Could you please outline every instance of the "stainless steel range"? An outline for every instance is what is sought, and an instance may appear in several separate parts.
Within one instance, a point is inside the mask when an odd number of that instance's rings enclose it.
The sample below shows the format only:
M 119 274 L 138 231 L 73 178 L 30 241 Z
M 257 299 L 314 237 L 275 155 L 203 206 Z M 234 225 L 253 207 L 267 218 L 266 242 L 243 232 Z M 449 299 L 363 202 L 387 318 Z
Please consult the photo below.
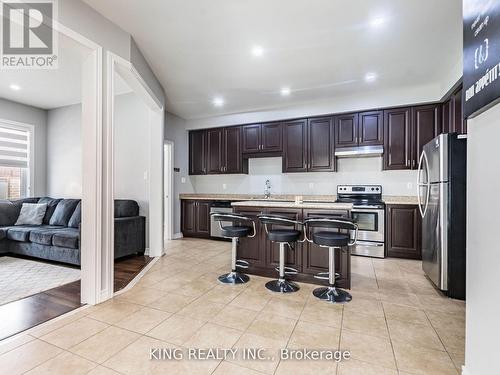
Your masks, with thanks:
M 356 220 L 359 227 L 358 238 L 357 244 L 353 248 L 351 252 L 353 255 L 357 255 L 381 258 L 385 258 L 385 205 L 382 199 L 382 186 L 378 185 L 337 185 L 337 202 L 348 203 L 353 203 L 352 217 Z

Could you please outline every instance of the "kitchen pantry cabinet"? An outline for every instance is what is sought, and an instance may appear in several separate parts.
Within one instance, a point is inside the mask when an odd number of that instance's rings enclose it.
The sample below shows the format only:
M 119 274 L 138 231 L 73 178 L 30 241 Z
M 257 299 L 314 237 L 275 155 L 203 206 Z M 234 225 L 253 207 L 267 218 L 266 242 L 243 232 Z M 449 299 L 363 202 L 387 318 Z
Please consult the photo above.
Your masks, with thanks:
M 383 145 L 383 111 L 368 111 L 370 112 L 353 113 L 340 115 L 335 117 L 335 147 L 337 148 L 363 146 Z
M 282 134 L 282 123 L 266 123 L 264 124 L 258 124 L 246 125 L 242 127 L 242 153 L 248 153 L 277 152 L 282 152 L 283 135 Z
M 420 213 L 417 205 L 392 205 L 388 204 L 386 207 L 386 256 L 409 259 L 421 259 L 421 226 L 422 226 Z
M 210 209 L 211 203 L 210 201 L 196 200 L 181 200 L 181 231 L 185 237 L 191 237 L 210 238 Z
M 284 173 L 297 172 L 308 172 L 335 171 L 334 140 L 334 130 L 332 118 L 328 117 L 324 118 L 316 118 L 299 120 L 283 123 L 284 144 L 283 165 L 282 169 Z
M 189 171 L 191 175 L 208 174 L 214 174 L 247 173 L 247 162 L 242 161 L 241 152 L 241 127 L 227 127 L 225 128 L 216 128 L 190 132 L 190 169 Z

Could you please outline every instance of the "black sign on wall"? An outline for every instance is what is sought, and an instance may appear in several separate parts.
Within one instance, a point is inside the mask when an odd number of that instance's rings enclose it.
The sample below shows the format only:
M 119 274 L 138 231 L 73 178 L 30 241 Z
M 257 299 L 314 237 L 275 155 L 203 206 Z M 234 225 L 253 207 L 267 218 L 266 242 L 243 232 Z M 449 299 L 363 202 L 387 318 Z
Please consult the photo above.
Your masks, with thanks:
M 469 118 L 477 115 L 500 101 L 500 0 L 463 0 L 464 36 L 464 56 L 463 67 L 464 73 L 463 77 L 464 93 L 464 117 Z

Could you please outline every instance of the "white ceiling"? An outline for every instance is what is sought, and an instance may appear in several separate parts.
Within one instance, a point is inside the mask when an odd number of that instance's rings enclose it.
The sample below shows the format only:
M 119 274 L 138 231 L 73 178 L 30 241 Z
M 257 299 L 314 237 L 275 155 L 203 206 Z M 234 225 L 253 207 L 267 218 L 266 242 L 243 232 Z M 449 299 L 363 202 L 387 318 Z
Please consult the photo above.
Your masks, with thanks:
M 59 49 L 58 58 L 59 62 L 58 69 L 50 70 L 0 70 L 0 98 L 7 99 L 29 105 L 44 109 L 49 109 L 72 104 L 80 103 L 81 99 L 81 71 L 82 63 L 90 51 L 86 47 L 59 33 Z M 14 84 L 19 86 L 21 90 L 15 91 L 9 87 Z
M 146 0 L 140 1 L 106 0 L 84 0 L 133 36 L 164 87 L 167 95 L 167 107 L 171 112 L 188 119 L 253 110 L 288 106 L 292 104 L 353 94 L 368 90 L 376 91 L 434 83 L 461 59 L 462 19 L 460 1 L 454 0 L 316 0 L 312 1 L 298 0 L 215 0 L 203 2 L 195 0 Z M 257 45 L 262 46 L 264 53 L 260 58 L 253 57 L 250 50 Z M 367 72 L 375 72 L 379 76 L 375 82 L 367 83 L 363 79 Z M 217 109 L 212 103 L 213 97 L 224 97 L 225 105 Z M 291 95 L 283 98 L 279 90 L 286 86 L 291 88 Z M 371 26 L 371 21 L 377 18 L 384 19 L 384 23 L 377 27 Z

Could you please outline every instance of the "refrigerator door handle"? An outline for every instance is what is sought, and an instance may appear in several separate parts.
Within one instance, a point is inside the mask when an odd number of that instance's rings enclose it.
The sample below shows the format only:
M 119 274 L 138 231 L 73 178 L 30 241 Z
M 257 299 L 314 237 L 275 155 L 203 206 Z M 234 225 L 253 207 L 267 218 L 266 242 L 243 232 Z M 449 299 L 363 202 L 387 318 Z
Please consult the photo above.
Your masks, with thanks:
M 428 162 L 427 157 L 424 150 L 420 158 L 418 167 L 417 182 L 417 189 L 418 189 L 417 193 L 418 205 L 420 213 L 422 218 L 424 218 L 428 207 L 430 195 L 430 185 L 428 171 Z M 426 196 L 425 205 L 422 210 L 422 203 L 420 195 L 420 187 L 426 187 Z M 426 179 L 427 183 L 421 183 L 421 178 L 423 169 L 422 168 L 425 161 L 426 172 L 427 174 Z

